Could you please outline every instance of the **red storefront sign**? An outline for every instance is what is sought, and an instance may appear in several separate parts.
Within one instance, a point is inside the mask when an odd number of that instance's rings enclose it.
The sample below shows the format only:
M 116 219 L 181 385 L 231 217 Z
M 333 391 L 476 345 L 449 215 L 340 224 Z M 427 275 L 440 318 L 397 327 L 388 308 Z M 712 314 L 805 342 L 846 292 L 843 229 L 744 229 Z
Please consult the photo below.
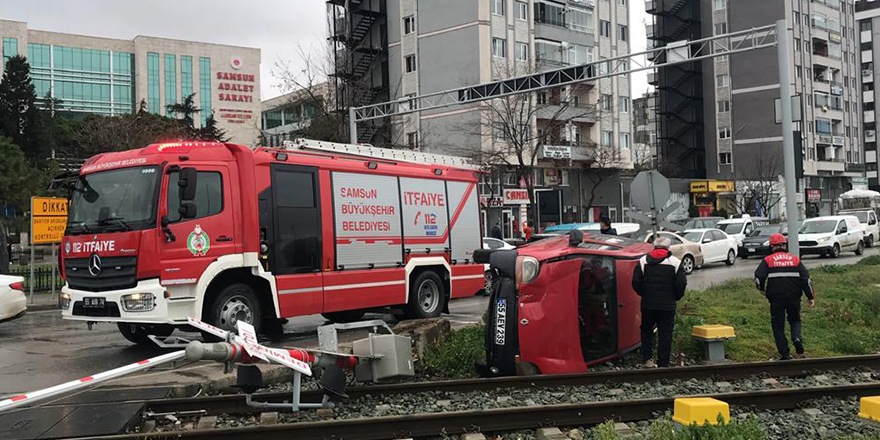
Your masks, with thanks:
M 504 189 L 503 194 L 504 205 L 517 205 L 530 204 L 529 194 L 527 189 Z

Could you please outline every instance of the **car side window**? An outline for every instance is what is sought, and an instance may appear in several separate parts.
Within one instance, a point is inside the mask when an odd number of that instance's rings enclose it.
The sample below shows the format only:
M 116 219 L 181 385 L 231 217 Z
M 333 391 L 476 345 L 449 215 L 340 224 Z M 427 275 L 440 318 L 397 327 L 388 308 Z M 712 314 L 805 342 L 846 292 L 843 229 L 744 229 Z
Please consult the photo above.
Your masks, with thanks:
M 702 242 L 709 242 L 714 241 L 711 231 L 705 231 L 703 235 L 701 241 Z
M 840 234 L 846 232 L 846 225 L 844 221 L 840 221 L 838 224 L 837 230 L 837 234 Z
M 718 241 L 722 240 L 726 238 L 723 233 L 722 233 L 719 231 L 711 231 L 712 235 L 713 241 Z
M 489 249 L 493 250 L 498 249 L 502 247 L 502 243 L 500 241 L 492 239 L 488 239 L 490 240 L 486 240 L 486 243 L 489 248 Z
M 747 236 L 751 235 L 751 234 L 754 230 L 754 228 L 752 224 L 747 224 L 745 228 L 744 234 Z

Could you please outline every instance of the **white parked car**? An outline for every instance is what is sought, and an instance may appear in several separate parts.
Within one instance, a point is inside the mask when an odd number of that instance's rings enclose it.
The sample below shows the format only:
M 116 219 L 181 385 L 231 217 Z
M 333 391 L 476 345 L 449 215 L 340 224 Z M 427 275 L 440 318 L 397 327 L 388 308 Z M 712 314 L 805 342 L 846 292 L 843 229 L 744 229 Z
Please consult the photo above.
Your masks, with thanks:
M 769 223 L 767 218 L 752 217 L 746 214 L 739 218 L 734 218 L 722 220 L 717 223 L 714 227 L 735 238 L 737 245 L 737 253 L 741 255 L 743 248 L 743 240 L 752 234 L 757 227 L 765 225 Z
M 516 249 L 516 247 L 502 240 L 489 237 L 483 237 L 483 249 L 498 250 L 507 250 Z M 490 269 L 490 264 L 484 264 L 485 278 L 485 284 L 484 291 L 487 296 L 491 295 L 494 282 L 494 277 Z
M 9 321 L 20 317 L 25 314 L 26 306 L 26 298 L 23 290 L 23 278 L 18 276 L 0 275 L 0 322 Z
M 867 248 L 871 248 L 880 238 L 880 225 L 876 212 L 870 209 L 864 210 L 848 210 L 840 212 L 841 215 L 853 215 L 857 217 L 860 223 L 864 236 L 864 246 Z
M 853 215 L 838 215 L 812 218 L 804 221 L 799 232 L 799 245 L 801 254 L 817 254 L 834 258 L 839 257 L 842 251 L 853 251 L 857 255 L 862 255 L 864 248 L 864 234 L 857 217 Z
M 692 229 L 684 231 L 683 237 L 690 241 L 700 244 L 703 256 L 704 264 L 723 262 L 729 266 L 735 264 L 738 253 L 738 246 L 735 238 L 716 228 L 703 228 L 701 229 Z

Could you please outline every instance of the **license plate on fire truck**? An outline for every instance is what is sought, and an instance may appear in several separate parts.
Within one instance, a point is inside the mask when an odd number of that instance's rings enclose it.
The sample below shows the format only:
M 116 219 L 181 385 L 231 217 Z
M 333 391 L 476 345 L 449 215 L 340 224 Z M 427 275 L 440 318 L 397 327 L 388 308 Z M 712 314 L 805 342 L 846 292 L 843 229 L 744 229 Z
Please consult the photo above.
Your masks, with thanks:
M 105 298 L 101 297 L 84 297 L 83 300 L 83 306 L 87 308 L 105 308 Z

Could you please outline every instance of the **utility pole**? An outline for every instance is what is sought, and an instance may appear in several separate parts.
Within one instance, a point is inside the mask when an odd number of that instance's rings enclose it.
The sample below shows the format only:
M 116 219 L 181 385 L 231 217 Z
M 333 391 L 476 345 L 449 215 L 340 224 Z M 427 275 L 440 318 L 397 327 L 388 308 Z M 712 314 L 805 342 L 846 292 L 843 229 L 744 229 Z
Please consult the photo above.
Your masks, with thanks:
M 776 21 L 776 31 L 778 66 L 780 90 L 780 99 L 782 131 L 786 203 L 786 213 L 788 228 L 788 252 L 799 257 L 798 231 L 799 227 L 799 211 L 797 203 L 797 193 L 796 188 L 797 180 L 795 164 L 793 125 L 792 118 L 792 100 L 789 57 L 790 49 L 786 19 Z

